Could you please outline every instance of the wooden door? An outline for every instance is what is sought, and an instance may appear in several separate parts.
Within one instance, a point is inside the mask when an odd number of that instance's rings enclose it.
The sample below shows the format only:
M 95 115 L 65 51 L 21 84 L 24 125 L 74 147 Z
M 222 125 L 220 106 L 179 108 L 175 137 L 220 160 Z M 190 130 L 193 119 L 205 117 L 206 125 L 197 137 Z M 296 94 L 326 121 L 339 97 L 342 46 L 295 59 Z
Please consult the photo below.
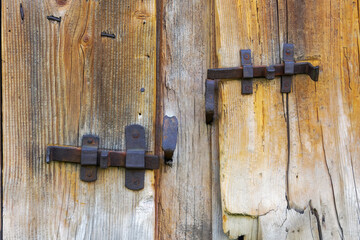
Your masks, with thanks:
M 307 61 L 320 66 L 319 82 L 313 82 L 308 76 L 300 75 L 293 78 L 292 92 L 280 94 L 280 78 L 271 81 L 260 79 L 254 81 L 254 93 L 250 95 L 241 95 L 241 81 L 221 81 L 219 88 L 219 138 L 221 191 L 224 231 L 232 238 L 243 236 L 247 239 L 359 239 L 360 233 L 359 210 L 359 150 L 360 132 L 359 21 L 359 1 L 330 1 L 326 0 L 312 1 L 251 1 L 219 0 L 215 2 L 216 14 L 216 51 L 220 67 L 238 67 L 240 62 L 239 49 L 252 49 L 254 65 L 266 65 L 282 63 L 282 43 L 293 43 L 295 47 L 295 61 Z
M 45 0 L 2 0 L 2 14 L 2 235 L 4 239 L 309 239 L 358 239 L 360 234 L 359 213 L 360 100 L 359 55 L 359 0 L 180 0 Z M 125 150 L 124 126 L 135 123 L 145 126 L 147 151 L 161 156 L 161 127 L 163 115 L 176 116 L 179 122 L 179 135 L 172 166 L 161 163 L 159 171 L 146 171 L 145 190 L 134 192 L 124 187 L 124 168 L 99 169 L 97 182 L 86 183 L 79 180 L 79 165 L 65 163 L 45 163 L 46 145 L 53 144 L 80 146 L 82 135 L 90 133 L 100 136 L 100 147 L 113 150 Z M 282 43 L 294 43 L 296 61 L 307 61 L 320 66 L 320 78 L 316 84 L 306 76 L 294 76 L 291 94 L 280 94 L 280 78 L 270 81 L 260 79 L 254 80 L 254 94 L 242 96 L 240 81 L 223 80 L 219 83 L 217 113 L 212 126 L 205 123 L 205 81 L 208 68 L 240 66 L 240 49 L 252 49 L 253 65 L 281 64 Z M 56 16 L 55 20 L 48 20 L 46 16 Z M 111 36 L 101 36 L 103 32 Z
M 98 171 L 97 182 L 87 183 L 79 180 L 79 167 L 75 164 L 54 162 L 48 165 L 45 162 L 46 146 L 50 144 L 80 146 L 83 134 L 94 134 L 100 137 L 100 149 L 125 150 L 125 126 L 137 123 L 145 127 L 147 150 L 154 153 L 155 145 L 156 41 L 156 9 L 155 0 L 135 1 L 106 1 L 27 0 L 23 1 L 2 1 L 2 76 L 3 118 L 3 239 L 153 239 L 155 234 L 155 192 L 153 171 L 146 171 L 145 188 L 141 191 L 132 191 L 125 188 L 124 181 L 124 168 L 111 168 Z M 102 32 L 114 34 L 114 38 L 101 36 Z M 47 19 L 48 15 L 56 17 L 55 21 Z

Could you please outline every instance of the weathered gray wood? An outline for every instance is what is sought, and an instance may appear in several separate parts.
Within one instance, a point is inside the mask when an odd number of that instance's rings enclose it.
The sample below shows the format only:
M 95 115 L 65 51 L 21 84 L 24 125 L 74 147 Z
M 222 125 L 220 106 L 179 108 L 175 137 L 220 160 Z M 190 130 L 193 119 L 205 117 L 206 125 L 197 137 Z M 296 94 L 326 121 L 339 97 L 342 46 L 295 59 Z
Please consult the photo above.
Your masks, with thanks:
M 205 125 L 204 98 L 204 81 L 206 77 L 206 71 L 211 63 L 211 34 L 212 28 L 211 1 L 192 0 L 178 1 L 169 1 L 163 0 L 161 11 L 160 57 L 160 79 L 164 88 L 162 105 L 164 114 L 169 116 L 176 115 L 179 121 L 179 131 L 178 144 L 174 156 L 173 166 L 163 166 L 159 178 L 159 239 L 212 239 L 212 201 L 211 146 L 210 142 L 211 128 Z
M 154 141 L 156 64 L 156 11 L 155 0 L 135 1 L 62 1 L 18 0 L 2 2 L 2 68 L 3 119 L 4 139 L 3 180 L 4 239 L 153 239 L 155 232 L 155 191 L 152 171 L 147 171 L 144 190 L 137 192 L 126 189 L 124 185 L 124 170 L 116 168 L 98 171 L 98 180 L 94 183 L 81 182 L 79 178 L 79 166 L 62 163 L 45 164 L 45 154 L 47 144 L 79 145 L 83 134 L 90 133 L 99 135 L 101 148 L 120 150 L 125 149 L 124 140 L 124 129 L 127 124 L 138 123 L 145 126 L 148 150 L 154 151 Z M 116 39 L 104 38 L 100 36 L 102 31 L 116 34 Z M 62 18 L 60 23 L 45 19 L 49 14 Z M 20 2 L 24 11 L 24 21 L 20 15 Z

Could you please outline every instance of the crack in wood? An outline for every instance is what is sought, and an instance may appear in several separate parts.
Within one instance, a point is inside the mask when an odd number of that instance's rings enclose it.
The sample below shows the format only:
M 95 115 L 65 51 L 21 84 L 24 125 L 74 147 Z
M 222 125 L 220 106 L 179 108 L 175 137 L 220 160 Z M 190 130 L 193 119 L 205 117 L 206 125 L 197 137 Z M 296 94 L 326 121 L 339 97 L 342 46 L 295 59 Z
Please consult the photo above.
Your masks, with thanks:
M 312 207 L 311 200 L 309 201 L 309 205 L 311 212 L 315 217 L 317 222 L 317 226 L 318 232 L 319 240 L 323 240 L 322 230 L 319 216 L 317 209 Z
M 334 208 L 339 229 L 340 229 L 340 235 L 341 239 L 344 239 L 344 236 L 343 229 L 340 222 L 336 202 L 335 192 L 332 178 L 328 164 L 326 154 L 325 148 L 324 141 L 323 131 L 322 124 L 320 124 L 321 136 L 322 146 L 324 158 L 325 165 L 326 167 L 330 182 L 332 194 Z

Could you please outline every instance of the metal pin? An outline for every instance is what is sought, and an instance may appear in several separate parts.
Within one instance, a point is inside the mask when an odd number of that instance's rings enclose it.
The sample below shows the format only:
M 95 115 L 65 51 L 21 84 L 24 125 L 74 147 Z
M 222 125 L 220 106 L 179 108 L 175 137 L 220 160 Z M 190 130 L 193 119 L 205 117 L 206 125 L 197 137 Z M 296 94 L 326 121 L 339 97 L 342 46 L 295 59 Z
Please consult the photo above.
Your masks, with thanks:
M 110 34 L 105 32 L 101 32 L 101 37 L 105 37 L 114 38 L 116 37 L 115 34 Z
M 47 16 L 47 19 L 51 21 L 54 21 L 61 22 L 61 17 L 56 17 L 52 15 L 51 16 Z
M 20 5 L 20 9 L 21 19 L 24 20 L 24 12 L 23 7 L 21 2 Z

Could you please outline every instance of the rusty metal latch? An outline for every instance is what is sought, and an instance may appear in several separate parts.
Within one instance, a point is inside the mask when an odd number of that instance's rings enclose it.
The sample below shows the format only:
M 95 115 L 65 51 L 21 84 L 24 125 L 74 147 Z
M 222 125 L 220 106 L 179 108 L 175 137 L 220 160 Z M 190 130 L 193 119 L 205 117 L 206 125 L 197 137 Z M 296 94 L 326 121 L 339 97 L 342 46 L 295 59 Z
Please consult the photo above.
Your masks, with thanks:
M 159 157 L 155 155 L 146 154 L 145 149 L 146 149 L 145 132 L 144 128 L 140 125 L 130 125 L 125 128 L 126 152 L 103 150 L 98 150 L 99 143 L 99 139 L 97 136 L 89 135 L 84 135 L 82 141 L 82 147 L 62 146 L 48 146 L 47 151 L 46 162 L 57 161 L 81 164 L 80 173 L 80 180 L 87 182 L 92 182 L 97 180 L 97 171 L 98 167 L 105 169 L 109 167 L 122 167 L 126 168 L 125 173 L 125 185 L 128 189 L 135 190 L 140 190 L 144 188 L 144 182 L 145 170 L 159 169 Z
M 176 117 L 175 116 L 171 117 L 165 116 L 163 120 L 163 128 L 162 126 L 163 131 L 162 144 L 162 148 L 164 152 L 164 156 L 165 164 L 170 165 L 172 165 L 173 159 L 173 154 L 175 150 L 177 142 L 178 132 L 178 121 Z
M 215 114 L 215 93 L 217 89 L 217 83 L 219 79 L 228 79 L 241 80 L 242 94 L 253 94 L 252 78 L 264 78 L 271 80 L 277 76 L 281 76 L 281 93 L 291 93 L 292 76 L 298 74 L 308 74 L 313 81 L 318 81 L 319 73 L 319 66 L 314 66 L 308 62 L 304 62 L 296 63 L 294 60 L 294 45 L 287 43 L 283 45 L 283 64 L 279 64 L 267 66 L 253 66 L 251 62 L 251 50 L 241 50 L 240 52 L 242 67 L 226 68 L 208 69 L 206 84 L 205 99 L 206 117 L 206 121 L 208 124 L 212 122 Z

